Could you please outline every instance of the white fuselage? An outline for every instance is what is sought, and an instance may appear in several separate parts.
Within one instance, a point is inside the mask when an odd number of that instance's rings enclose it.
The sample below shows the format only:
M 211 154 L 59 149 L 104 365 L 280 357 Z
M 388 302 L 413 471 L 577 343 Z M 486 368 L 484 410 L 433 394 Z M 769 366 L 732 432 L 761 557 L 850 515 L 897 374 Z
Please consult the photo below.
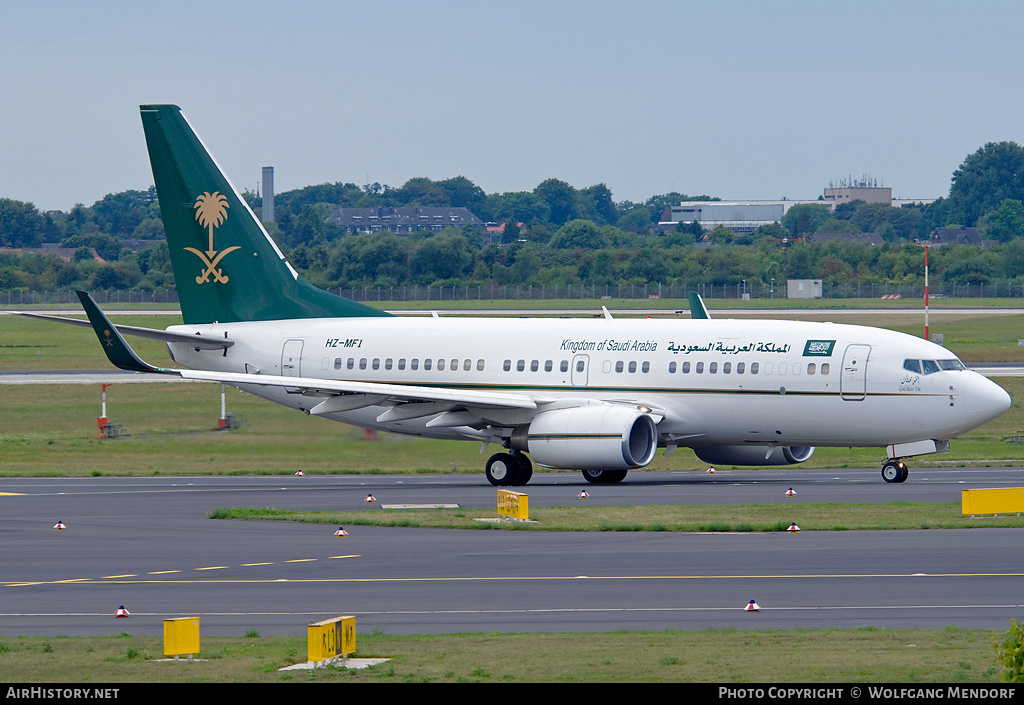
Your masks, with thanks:
M 748 443 L 795 446 L 881 446 L 957 436 L 996 417 L 1010 406 L 1006 392 L 982 376 L 962 368 L 952 353 L 927 341 L 883 329 L 824 323 L 744 320 L 571 319 L 394 317 L 319 319 L 176 326 L 168 330 L 230 337 L 236 343 L 224 352 L 169 344 L 174 361 L 191 369 L 465 389 L 524 394 L 544 403 L 584 400 L 641 404 L 654 410 L 660 442 L 690 446 Z M 389 408 L 382 404 L 325 415 L 356 426 L 442 438 L 468 438 L 463 428 L 429 426 L 430 417 L 382 422 L 377 419 Z M 324 400 L 324 396 L 295 394 L 277 386 L 239 385 L 248 392 L 306 412 Z M 530 412 L 515 409 L 488 421 L 509 427 L 529 423 Z M 954 369 L 913 372 L 906 360 L 955 362 Z

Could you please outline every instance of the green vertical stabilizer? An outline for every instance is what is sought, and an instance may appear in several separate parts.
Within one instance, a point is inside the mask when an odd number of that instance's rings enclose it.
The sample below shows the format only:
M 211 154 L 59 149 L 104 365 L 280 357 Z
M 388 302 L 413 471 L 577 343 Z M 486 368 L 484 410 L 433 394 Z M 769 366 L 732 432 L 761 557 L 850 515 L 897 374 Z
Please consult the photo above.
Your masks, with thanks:
M 385 316 L 389 314 L 318 289 L 299 277 L 248 206 L 218 166 L 175 105 L 145 105 L 140 108 L 184 324 L 331 317 Z

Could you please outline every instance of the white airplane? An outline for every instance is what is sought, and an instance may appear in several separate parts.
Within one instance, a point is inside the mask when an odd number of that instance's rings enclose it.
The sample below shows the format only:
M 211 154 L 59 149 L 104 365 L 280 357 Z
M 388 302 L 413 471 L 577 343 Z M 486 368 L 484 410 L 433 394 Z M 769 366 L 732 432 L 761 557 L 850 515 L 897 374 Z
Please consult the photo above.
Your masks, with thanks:
M 78 293 L 107 355 L 118 368 L 220 382 L 306 413 L 370 429 L 436 438 L 467 439 L 505 447 L 486 462 L 485 474 L 491 485 L 524 485 L 532 477 L 532 461 L 547 468 L 580 469 L 589 483 L 617 482 L 652 461 L 658 448 L 690 447 L 707 463 L 763 466 L 805 462 L 817 446 L 886 447 L 885 482 L 905 482 L 908 472 L 902 458 L 949 450 L 949 439 L 992 420 L 1010 408 L 1010 397 L 1001 387 L 966 368 L 949 350 L 912 336 L 871 327 L 787 321 L 711 320 L 696 295 L 691 296 L 692 320 L 622 319 L 565 319 L 396 317 L 320 290 L 300 278 L 174 105 L 145 105 L 141 112 L 185 324 L 164 331 L 112 325 L 87 293 Z M 137 358 L 121 333 L 164 339 L 179 369 L 157 368 Z

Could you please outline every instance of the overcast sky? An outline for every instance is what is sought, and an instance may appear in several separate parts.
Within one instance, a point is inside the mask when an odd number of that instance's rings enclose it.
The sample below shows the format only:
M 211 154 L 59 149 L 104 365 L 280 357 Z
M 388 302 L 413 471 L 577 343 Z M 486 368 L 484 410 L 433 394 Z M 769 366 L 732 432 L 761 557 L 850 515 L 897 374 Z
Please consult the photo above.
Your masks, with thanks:
M 618 202 L 674 191 L 733 199 L 817 198 L 830 181 L 867 175 L 905 199 L 947 196 L 952 173 L 967 156 L 989 141 L 1023 141 L 1024 3 L 979 1 L 731 2 L 382 0 L 356 2 L 179 0 L 161 3 L 41 0 L 0 0 L 0 196 L 32 202 L 41 208 L 66 210 L 78 202 L 90 205 L 107 194 L 153 184 L 137 105 L 145 103 L 177 103 L 237 187 L 256 189 L 263 165 L 275 166 L 276 191 L 335 181 L 400 185 L 410 178 L 467 176 L 487 193 L 526 190 L 553 176 L 580 188 L 605 182 Z

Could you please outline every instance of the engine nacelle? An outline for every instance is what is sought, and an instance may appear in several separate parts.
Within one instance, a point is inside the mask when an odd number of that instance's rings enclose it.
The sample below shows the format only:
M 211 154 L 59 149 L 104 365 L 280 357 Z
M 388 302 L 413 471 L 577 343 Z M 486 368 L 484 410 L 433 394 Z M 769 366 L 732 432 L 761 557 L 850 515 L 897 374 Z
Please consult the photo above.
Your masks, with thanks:
M 783 465 L 801 463 L 807 460 L 813 455 L 815 448 L 808 446 L 779 446 L 737 445 L 720 445 L 693 448 L 695 453 L 702 461 L 713 464 L 755 466 L 770 465 Z
M 538 414 L 528 427 L 517 429 L 511 437 L 512 446 L 531 455 L 534 462 L 546 467 L 565 469 L 614 469 L 619 470 L 643 467 L 652 461 L 657 449 L 658 434 L 654 420 L 647 414 L 633 408 L 608 404 L 592 404 L 573 408 L 554 410 Z

